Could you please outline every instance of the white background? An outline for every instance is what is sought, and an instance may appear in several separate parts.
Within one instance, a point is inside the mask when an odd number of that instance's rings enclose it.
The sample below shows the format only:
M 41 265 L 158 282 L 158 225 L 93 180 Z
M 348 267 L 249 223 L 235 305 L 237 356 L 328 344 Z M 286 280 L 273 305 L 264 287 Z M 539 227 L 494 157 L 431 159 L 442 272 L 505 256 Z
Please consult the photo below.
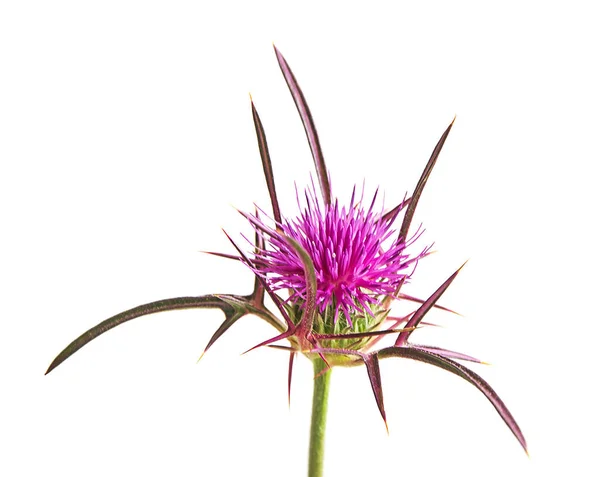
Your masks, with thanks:
M 465 315 L 432 314 L 430 319 L 444 327 L 415 333 L 415 341 L 457 349 L 491 362 L 492 366 L 471 366 L 491 383 L 515 415 L 529 441 L 531 458 L 527 457 L 487 400 L 462 379 L 422 364 L 388 360 L 381 365 L 390 436 L 385 433 L 363 368 L 334 370 L 325 475 L 412 475 L 598 475 L 598 319 L 597 176 L 599 120 L 598 25 L 592 2 L 417 2 L 370 3 L 367 9 L 351 2 L 247 3 L 157 2 L 21 2 L 3 2 L 0 8 L 0 104 L 1 310 L 0 474 L 10 476 L 305 475 L 312 377 L 309 362 L 298 361 L 290 410 L 286 398 L 287 355 L 265 348 L 240 357 L 242 351 L 274 334 L 268 326 L 252 316 L 235 325 L 198 365 L 196 360 L 221 319 L 220 311 L 175 312 L 136 319 L 98 338 L 49 375 L 43 373 L 56 354 L 81 332 L 121 310 L 162 298 L 219 292 L 244 294 L 251 289 L 252 275 L 239 264 L 200 253 L 204 250 L 233 252 L 220 227 L 237 237 L 251 230 L 234 208 L 252 211 L 254 202 L 269 208 L 250 112 L 250 91 L 265 125 L 284 214 L 295 214 L 293 181 L 304 187 L 313 168 L 303 130 L 271 49 L 273 41 L 288 59 L 313 111 L 336 195 L 346 201 L 352 184 L 366 182 L 368 191 L 380 186 L 390 207 L 412 190 L 438 138 L 456 113 L 456 123 L 420 203 L 415 222 L 426 226 L 422 244 L 434 242 L 437 253 L 422 262 L 408 291 L 426 297 L 466 259 L 471 259 L 442 301 Z

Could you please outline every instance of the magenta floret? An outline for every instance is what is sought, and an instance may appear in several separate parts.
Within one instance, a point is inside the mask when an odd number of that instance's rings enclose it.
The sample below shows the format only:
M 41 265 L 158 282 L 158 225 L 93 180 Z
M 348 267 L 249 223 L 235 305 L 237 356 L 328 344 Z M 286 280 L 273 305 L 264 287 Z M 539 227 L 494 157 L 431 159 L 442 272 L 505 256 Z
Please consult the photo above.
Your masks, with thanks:
M 306 205 L 300 216 L 292 220 L 284 219 L 283 224 L 277 224 L 282 234 L 295 240 L 307 251 L 314 265 L 317 279 L 317 304 L 319 312 L 323 313 L 327 307 L 334 306 L 336 320 L 338 310 L 342 310 L 350 327 L 353 314 L 372 314 L 371 306 L 379 304 L 382 298 L 394 293 L 401 282 L 406 280 L 414 270 L 413 266 L 425 251 L 412 258 L 406 251 L 407 244 L 393 227 L 395 217 L 385 217 L 383 212 L 374 212 L 373 208 L 377 197 L 376 193 L 368 210 L 363 207 L 362 198 L 356 204 L 354 191 L 348 207 L 340 207 L 336 199 L 331 205 L 321 205 L 316 198 L 315 189 L 309 189 L 306 194 Z M 285 240 L 261 220 L 253 220 L 254 225 L 262 231 L 269 230 L 267 246 L 255 255 L 256 271 L 265 278 L 274 290 L 287 289 L 291 292 L 289 301 L 302 304 L 306 295 L 306 282 L 301 261 Z

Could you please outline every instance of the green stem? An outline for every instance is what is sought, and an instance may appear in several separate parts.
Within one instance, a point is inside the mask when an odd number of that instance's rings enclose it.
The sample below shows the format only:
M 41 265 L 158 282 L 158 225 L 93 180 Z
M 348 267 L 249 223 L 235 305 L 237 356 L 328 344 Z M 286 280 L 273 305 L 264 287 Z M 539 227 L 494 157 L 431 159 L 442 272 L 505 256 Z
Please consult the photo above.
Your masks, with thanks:
M 328 368 L 322 359 L 318 358 L 313 360 L 314 366 L 314 383 L 313 400 L 311 421 L 309 454 L 308 477 L 322 477 L 323 473 L 324 451 L 326 424 L 329 389 L 331 370 L 322 372 Z

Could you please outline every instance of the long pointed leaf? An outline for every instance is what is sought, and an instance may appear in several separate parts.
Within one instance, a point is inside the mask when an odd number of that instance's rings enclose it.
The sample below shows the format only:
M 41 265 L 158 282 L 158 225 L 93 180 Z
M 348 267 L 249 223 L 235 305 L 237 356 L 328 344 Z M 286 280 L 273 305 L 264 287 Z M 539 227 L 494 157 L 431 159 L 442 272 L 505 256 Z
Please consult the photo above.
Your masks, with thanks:
M 257 273 L 251 261 L 230 236 L 223 230 L 226 236 L 240 255 L 240 259 L 252 270 L 255 275 L 255 279 L 261 284 L 263 288 L 269 295 L 277 307 L 284 318 L 289 329 L 291 330 L 295 329 L 295 326 L 281 302 L 281 300 L 268 285 L 264 279 Z
M 206 346 L 200 358 L 201 359 L 204 355 L 224 333 L 235 323 L 247 313 L 244 311 L 238 310 L 234 310 L 236 311 L 225 312 L 225 319 L 223 322 L 211 337 Z
M 287 330 L 272 338 L 266 340 L 250 348 L 241 354 L 246 354 L 261 347 L 269 346 L 278 341 L 292 337 L 296 332 L 295 327 Z
M 257 138 L 264 173 L 270 197 L 273 211 L 273 217 L 278 227 L 281 222 L 281 214 L 277 197 L 271 160 L 267 143 L 266 137 L 262 123 L 253 102 L 251 101 L 252 112 Z
M 405 214 L 399 235 L 400 240 L 406 241 L 409 228 L 422 192 L 446 140 L 454 123 L 454 118 L 453 120 L 442 135 L 435 147 L 425 168 L 416 186 Z
M 395 207 L 383 215 L 381 219 L 384 222 L 393 222 L 396 218 L 399 213 L 409 204 L 411 199 L 410 198 L 406 198 L 400 203 Z
M 487 382 L 477 374 L 469 369 L 447 358 L 431 352 L 410 347 L 388 347 L 377 352 L 379 358 L 397 357 L 415 360 L 430 364 L 448 371 L 464 379 L 475 387 L 489 400 L 526 452 L 527 452 L 527 444 L 522 432 L 511 413 L 503 402 Z
M 362 362 L 365 364 L 369 379 L 377 405 L 387 430 L 389 433 L 384 405 L 380 371 L 379 364 L 379 360 L 376 352 L 367 354 L 355 350 L 332 348 L 315 348 L 309 352 L 318 353 L 322 358 L 326 354 L 336 354 L 348 356 L 356 356 L 357 358 L 354 363 L 347 363 L 347 365 L 355 366 L 360 364 Z
M 481 364 L 489 364 L 478 359 L 466 354 L 438 347 L 423 345 L 419 345 L 411 344 L 410 347 L 426 351 L 442 356 L 446 358 L 455 360 L 457 359 L 476 363 Z
M 313 333 L 313 336 L 318 340 L 328 341 L 335 340 L 345 340 L 357 338 L 361 338 L 378 336 L 399 333 L 405 331 L 409 331 L 404 329 L 392 329 L 369 331 L 352 333 L 342 334 L 325 334 Z
M 410 335 L 418 325 L 426 314 L 435 304 L 456 277 L 464 265 L 464 263 L 460 268 L 449 277 L 416 311 L 406 325 L 407 328 L 413 328 L 405 332 L 400 333 L 395 343 L 395 346 L 401 346 L 406 343 Z
M 253 291 L 249 298 L 251 302 L 255 304 L 255 306 L 264 308 L 265 288 L 262 283 L 255 274 Z M 257 229 L 255 232 L 255 253 L 265 249 L 264 236 Z
M 302 92 L 286 60 L 276 47 L 273 45 L 279 65 L 294 101 L 302 121 L 314 161 L 324 202 L 327 206 L 331 204 L 331 189 L 327 170 L 321 148 L 319 139 L 310 110 Z
M 389 433 L 384 406 L 381 378 L 378 357 L 376 353 L 366 355 L 361 355 L 365 364 L 369 379 L 376 401 L 379 410 L 388 432 Z
M 411 301 L 422 304 L 426 301 L 425 300 L 412 296 L 403 293 L 399 293 L 397 297 L 395 297 L 399 300 L 404 300 Z M 441 305 L 435 304 L 433 307 L 437 309 L 443 310 L 459 316 L 463 316 L 461 314 L 455 311 Z
M 121 324 L 136 318 L 147 315 L 166 311 L 182 309 L 203 308 L 220 308 L 227 315 L 233 313 L 234 309 L 222 300 L 212 295 L 208 295 L 197 297 L 185 297 L 166 299 L 144 304 L 118 314 L 101 322 L 81 335 L 68 345 L 53 361 L 50 365 L 45 374 L 47 374 L 92 340 L 109 330 Z

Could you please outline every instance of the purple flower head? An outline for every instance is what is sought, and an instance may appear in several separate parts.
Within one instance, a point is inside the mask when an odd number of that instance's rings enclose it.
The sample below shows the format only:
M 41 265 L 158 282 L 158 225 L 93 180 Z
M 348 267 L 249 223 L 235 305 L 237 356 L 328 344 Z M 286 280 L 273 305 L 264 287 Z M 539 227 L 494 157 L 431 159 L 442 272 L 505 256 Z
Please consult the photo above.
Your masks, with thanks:
M 288 301 L 301 306 L 307 297 L 307 284 L 301 260 L 282 235 L 293 239 L 307 252 L 315 269 L 316 281 L 316 303 L 318 312 L 337 321 L 341 310 L 349 327 L 353 327 L 353 320 L 367 315 L 374 317 L 373 308 L 380 309 L 385 297 L 392 296 L 402 283 L 406 282 L 416 263 L 427 251 L 424 251 L 412 258 L 407 253 L 407 243 L 393 227 L 399 209 L 390 214 L 374 210 L 377 196 L 376 192 L 368 209 L 364 209 L 362 196 L 356 203 L 354 189 L 348 207 L 340 207 L 336 199 L 333 204 L 320 205 L 314 186 L 305 192 L 306 205 L 300 216 L 292 220 L 284 219 L 283 223 L 276 224 L 277 230 L 269 229 L 265 222 L 253 217 L 252 222 L 258 231 L 267 231 L 269 246 L 256 252 L 253 262 L 257 273 L 266 280 L 273 290 L 288 289 L 290 294 Z

